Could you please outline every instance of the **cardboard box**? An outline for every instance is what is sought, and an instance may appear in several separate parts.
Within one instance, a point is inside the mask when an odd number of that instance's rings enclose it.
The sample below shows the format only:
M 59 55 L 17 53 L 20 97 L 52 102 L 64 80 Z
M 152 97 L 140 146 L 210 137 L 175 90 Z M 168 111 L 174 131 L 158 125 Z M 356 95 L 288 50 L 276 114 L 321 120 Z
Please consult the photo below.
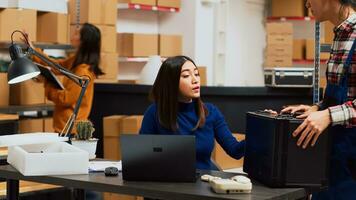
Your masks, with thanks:
M 44 104 L 45 100 L 45 91 L 44 84 L 42 83 L 36 82 L 32 80 L 29 80 L 24 82 L 13 85 L 10 86 L 10 104 L 13 105 L 25 105 L 40 104 Z
M 80 3 L 80 11 L 79 24 L 90 23 L 94 24 L 109 25 L 115 26 L 116 25 L 117 17 L 117 1 L 115 0 L 81 0 Z M 76 0 L 70 0 L 69 3 L 69 11 L 71 18 L 71 24 L 76 24 L 77 22 Z
M 299 60 L 303 60 L 305 59 L 305 55 L 306 41 L 307 40 L 303 39 L 295 40 L 297 39 L 293 40 L 293 59 Z
M 97 26 L 100 30 L 101 34 L 101 52 L 110 53 L 116 53 L 117 51 L 116 46 L 117 40 L 117 36 L 116 27 L 114 26 L 101 25 L 97 25 Z
M 272 16 L 281 17 L 291 17 L 289 16 L 296 17 L 301 17 L 306 15 L 306 13 L 305 0 L 272 0 Z
M 119 56 L 136 57 L 140 57 L 140 56 L 144 57 L 154 55 L 158 55 L 158 35 L 150 34 L 144 34 L 124 33 L 119 33 L 117 39 L 117 48 L 119 55 Z
M 268 23 L 266 24 L 267 40 L 267 45 L 293 45 L 293 24 L 291 23 Z
M 3 8 L 19 8 L 36 10 L 46 12 L 50 12 L 66 14 L 68 13 L 67 1 L 65 0 L 49 0 L 51 1 L 45 0 L 1 0 L 0 3 L 0 7 Z
M 38 13 L 37 18 L 37 40 L 40 42 L 56 43 L 63 44 L 68 44 L 70 36 L 69 35 L 69 19 L 67 14 L 53 13 L 49 13 L 45 12 L 47 13 Z
M 80 6 L 79 13 L 80 11 L 79 18 L 79 24 L 88 23 L 96 24 L 100 24 L 101 20 L 101 0 L 94 0 L 96 1 L 90 0 L 81 0 L 80 2 Z M 69 0 L 69 8 L 70 20 L 71 24 L 77 24 L 77 17 L 78 15 L 76 5 L 76 0 Z
M 223 169 L 239 168 L 243 166 L 243 158 L 239 160 L 237 160 L 233 158 L 226 154 L 226 153 L 220 145 L 216 142 L 215 141 L 215 146 L 212 155 L 213 160 Z M 239 141 L 241 141 L 245 139 L 245 135 L 241 134 L 233 134 L 235 138 Z
M 0 147 L 8 146 L 8 153 L 7 162 L 10 164 L 25 176 L 57 175 L 76 174 L 88 174 L 88 170 L 89 160 L 88 153 L 65 142 L 69 138 L 60 137 L 55 133 L 38 133 L 34 134 L 19 134 L 7 136 L 0 136 Z
M 125 117 L 122 119 L 122 129 L 120 133 L 125 134 L 138 134 L 141 127 L 142 122 L 143 118 L 143 116 L 141 115 L 135 115 L 131 116 Z
M 292 23 L 284 22 L 269 22 L 271 23 L 266 23 L 266 33 L 269 35 L 293 35 L 293 25 Z
M 113 193 L 103 193 L 103 199 L 106 200 L 144 200 L 144 198 L 142 197 L 140 197 L 125 195 Z
M 307 40 L 306 43 L 306 59 L 309 60 L 314 60 L 315 56 L 315 41 L 313 40 Z M 320 55 L 320 59 L 322 60 L 326 60 L 329 59 L 330 55 L 330 53 L 321 53 Z M 322 44 L 324 41 L 324 39 L 321 39 Z
M 293 65 L 293 60 L 292 55 L 267 55 L 266 58 L 264 66 L 267 67 L 292 67 Z
M 0 102 L 0 106 L 8 106 L 9 104 L 9 93 L 10 91 L 7 77 L 7 73 L 0 73 L 0 87 L 1 95 Z
M 146 5 L 150 5 L 155 6 L 156 4 L 156 0 L 118 0 L 118 3 L 126 3 L 137 4 Z
M 105 137 L 110 136 L 117 137 L 121 134 L 122 128 L 122 121 L 124 117 L 127 117 L 123 115 L 114 115 L 112 116 L 108 116 L 103 118 L 103 136 Z
M 157 6 L 167 7 L 180 8 L 181 6 L 181 0 L 157 0 Z
M 25 30 L 31 37 L 31 41 L 36 41 L 36 36 L 37 36 L 36 32 L 37 28 L 37 15 L 35 10 L 17 9 L 0 9 L 0 41 L 11 41 L 11 35 L 13 31 L 18 30 Z M 19 42 L 22 35 L 18 33 L 14 35 L 14 40 Z
M 198 66 L 198 69 L 200 77 L 200 85 L 202 86 L 206 86 L 207 84 L 207 69 L 206 67 Z
M 163 57 L 171 57 L 179 55 L 182 55 L 182 36 L 178 35 L 159 35 L 159 55 L 161 55 Z
M 271 55 L 275 55 L 286 56 L 284 55 L 292 56 L 293 52 L 293 46 L 288 44 L 284 44 L 280 45 L 268 44 L 266 50 L 266 54 L 267 56 Z
M 103 144 L 104 146 L 104 157 L 105 159 L 114 160 L 121 160 L 121 150 L 119 141 L 119 137 L 118 136 L 116 137 L 108 136 L 104 136 Z
M 117 20 L 118 11 L 117 6 L 117 0 L 101 0 L 102 4 L 101 2 L 101 24 L 116 26 Z
M 29 119 L 25 120 L 20 120 L 19 123 L 18 132 L 21 133 L 29 133 L 40 132 L 44 132 L 43 127 L 44 127 L 44 123 L 43 119 Z
M 121 156 L 120 141 L 119 135 L 124 133 L 125 134 L 137 134 L 141 126 L 143 116 L 131 116 L 125 117 L 127 116 L 115 115 L 117 116 L 112 116 L 104 117 L 104 153 L 104 158 L 106 159 L 121 160 Z
M 42 121 L 44 121 L 43 124 L 44 128 L 43 126 L 43 130 L 44 132 L 48 132 L 52 133 L 56 131 L 54 129 L 53 126 L 53 118 L 46 118 Z
M 100 67 L 103 71 L 105 74 L 98 77 L 101 79 L 112 79 L 117 80 L 117 78 L 119 71 L 118 54 L 116 53 L 101 53 L 100 63 Z

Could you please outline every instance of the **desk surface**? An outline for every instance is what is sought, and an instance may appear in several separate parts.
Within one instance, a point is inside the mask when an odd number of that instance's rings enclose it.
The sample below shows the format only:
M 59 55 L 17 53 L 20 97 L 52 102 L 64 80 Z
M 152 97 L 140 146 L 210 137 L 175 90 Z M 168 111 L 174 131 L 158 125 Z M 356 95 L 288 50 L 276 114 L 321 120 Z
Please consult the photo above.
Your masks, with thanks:
M 153 198 L 172 200 L 179 200 L 177 199 L 193 200 L 234 199 L 258 200 L 263 199 L 303 199 L 306 195 L 306 191 L 302 188 L 297 188 L 275 189 L 266 187 L 257 183 L 253 183 L 253 189 L 251 194 L 245 194 L 223 195 L 214 193 L 210 188 L 208 183 L 198 180 L 194 183 L 173 183 L 151 182 L 133 182 L 123 181 L 121 174 L 117 177 L 107 177 L 102 173 L 92 173 L 88 175 L 79 175 L 45 176 L 34 177 L 24 176 L 11 166 L 9 165 L 0 166 L 0 177 L 3 178 L 18 180 L 24 180 L 44 183 L 91 190 L 124 194 L 141 196 Z M 232 176 L 235 174 L 215 171 L 201 171 L 200 174 L 205 174 L 209 173 L 213 175 L 227 178 Z

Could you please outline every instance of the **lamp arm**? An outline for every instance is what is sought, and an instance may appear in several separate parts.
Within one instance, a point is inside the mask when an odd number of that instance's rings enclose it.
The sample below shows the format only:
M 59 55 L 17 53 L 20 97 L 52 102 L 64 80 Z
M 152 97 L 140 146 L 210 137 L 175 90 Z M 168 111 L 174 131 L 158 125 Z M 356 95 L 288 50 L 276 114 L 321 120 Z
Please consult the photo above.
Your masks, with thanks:
M 84 76 L 82 77 L 75 74 L 71 72 L 57 63 L 54 62 L 49 59 L 34 49 L 30 47 L 28 47 L 27 51 L 28 53 L 38 57 L 39 58 L 47 64 L 52 67 L 53 67 L 77 84 L 81 87 L 81 91 L 75 106 L 74 109 L 73 113 L 67 121 L 64 128 L 63 129 L 60 134 L 60 136 L 64 136 L 65 138 L 69 133 L 70 135 L 72 128 L 73 130 L 74 123 L 78 114 L 80 106 L 90 80 L 89 78 Z
M 71 131 L 73 128 L 75 120 L 79 111 L 80 106 L 84 95 L 86 91 L 88 85 L 90 81 L 89 79 L 84 79 L 83 84 L 81 87 L 82 88 L 79 96 L 75 106 L 74 109 L 73 113 L 67 121 L 65 126 L 62 131 L 61 130 L 60 136 L 64 136 L 65 138 L 69 133 L 70 135 Z
M 71 72 L 57 63 L 54 62 L 50 60 L 45 56 L 40 53 L 34 49 L 30 47 L 28 47 L 27 52 L 30 54 L 35 56 L 39 58 L 47 64 L 52 67 L 53 67 L 70 79 L 77 84 L 82 87 L 83 87 L 84 82 L 88 78 L 79 76 Z

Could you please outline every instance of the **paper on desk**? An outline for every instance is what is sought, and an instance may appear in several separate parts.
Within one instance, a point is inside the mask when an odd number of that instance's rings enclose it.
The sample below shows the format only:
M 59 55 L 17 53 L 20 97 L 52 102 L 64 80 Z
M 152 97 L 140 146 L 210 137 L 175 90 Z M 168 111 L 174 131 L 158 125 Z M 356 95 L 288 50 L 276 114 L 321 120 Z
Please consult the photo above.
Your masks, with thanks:
M 105 170 L 105 168 L 110 167 L 115 167 L 120 171 L 122 171 L 122 166 L 121 161 L 90 161 L 89 164 L 89 171 L 96 172 L 100 172 Z

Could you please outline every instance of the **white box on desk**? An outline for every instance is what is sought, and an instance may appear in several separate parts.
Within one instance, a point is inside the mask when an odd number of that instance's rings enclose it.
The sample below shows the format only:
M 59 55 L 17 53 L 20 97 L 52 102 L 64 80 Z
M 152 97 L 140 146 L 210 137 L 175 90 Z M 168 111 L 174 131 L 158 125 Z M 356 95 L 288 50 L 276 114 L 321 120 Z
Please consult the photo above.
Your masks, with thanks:
M 16 8 L 31 9 L 46 12 L 51 12 L 67 14 L 68 13 L 68 9 L 67 2 L 66 0 L 1 0 L 0 3 L 0 8 Z
M 57 133 L 30 133 L 25 134 L 18 134 L 6 136 L 0 136 L 0 147 L 8 147 L 8 153 L 7 162 L 13 166 L 25 176 L 57 175 L 82 174 L 88 174 L 89 161 L 89 157 L 88 153 L 63 141 L 69 138 L 59 137 Z

